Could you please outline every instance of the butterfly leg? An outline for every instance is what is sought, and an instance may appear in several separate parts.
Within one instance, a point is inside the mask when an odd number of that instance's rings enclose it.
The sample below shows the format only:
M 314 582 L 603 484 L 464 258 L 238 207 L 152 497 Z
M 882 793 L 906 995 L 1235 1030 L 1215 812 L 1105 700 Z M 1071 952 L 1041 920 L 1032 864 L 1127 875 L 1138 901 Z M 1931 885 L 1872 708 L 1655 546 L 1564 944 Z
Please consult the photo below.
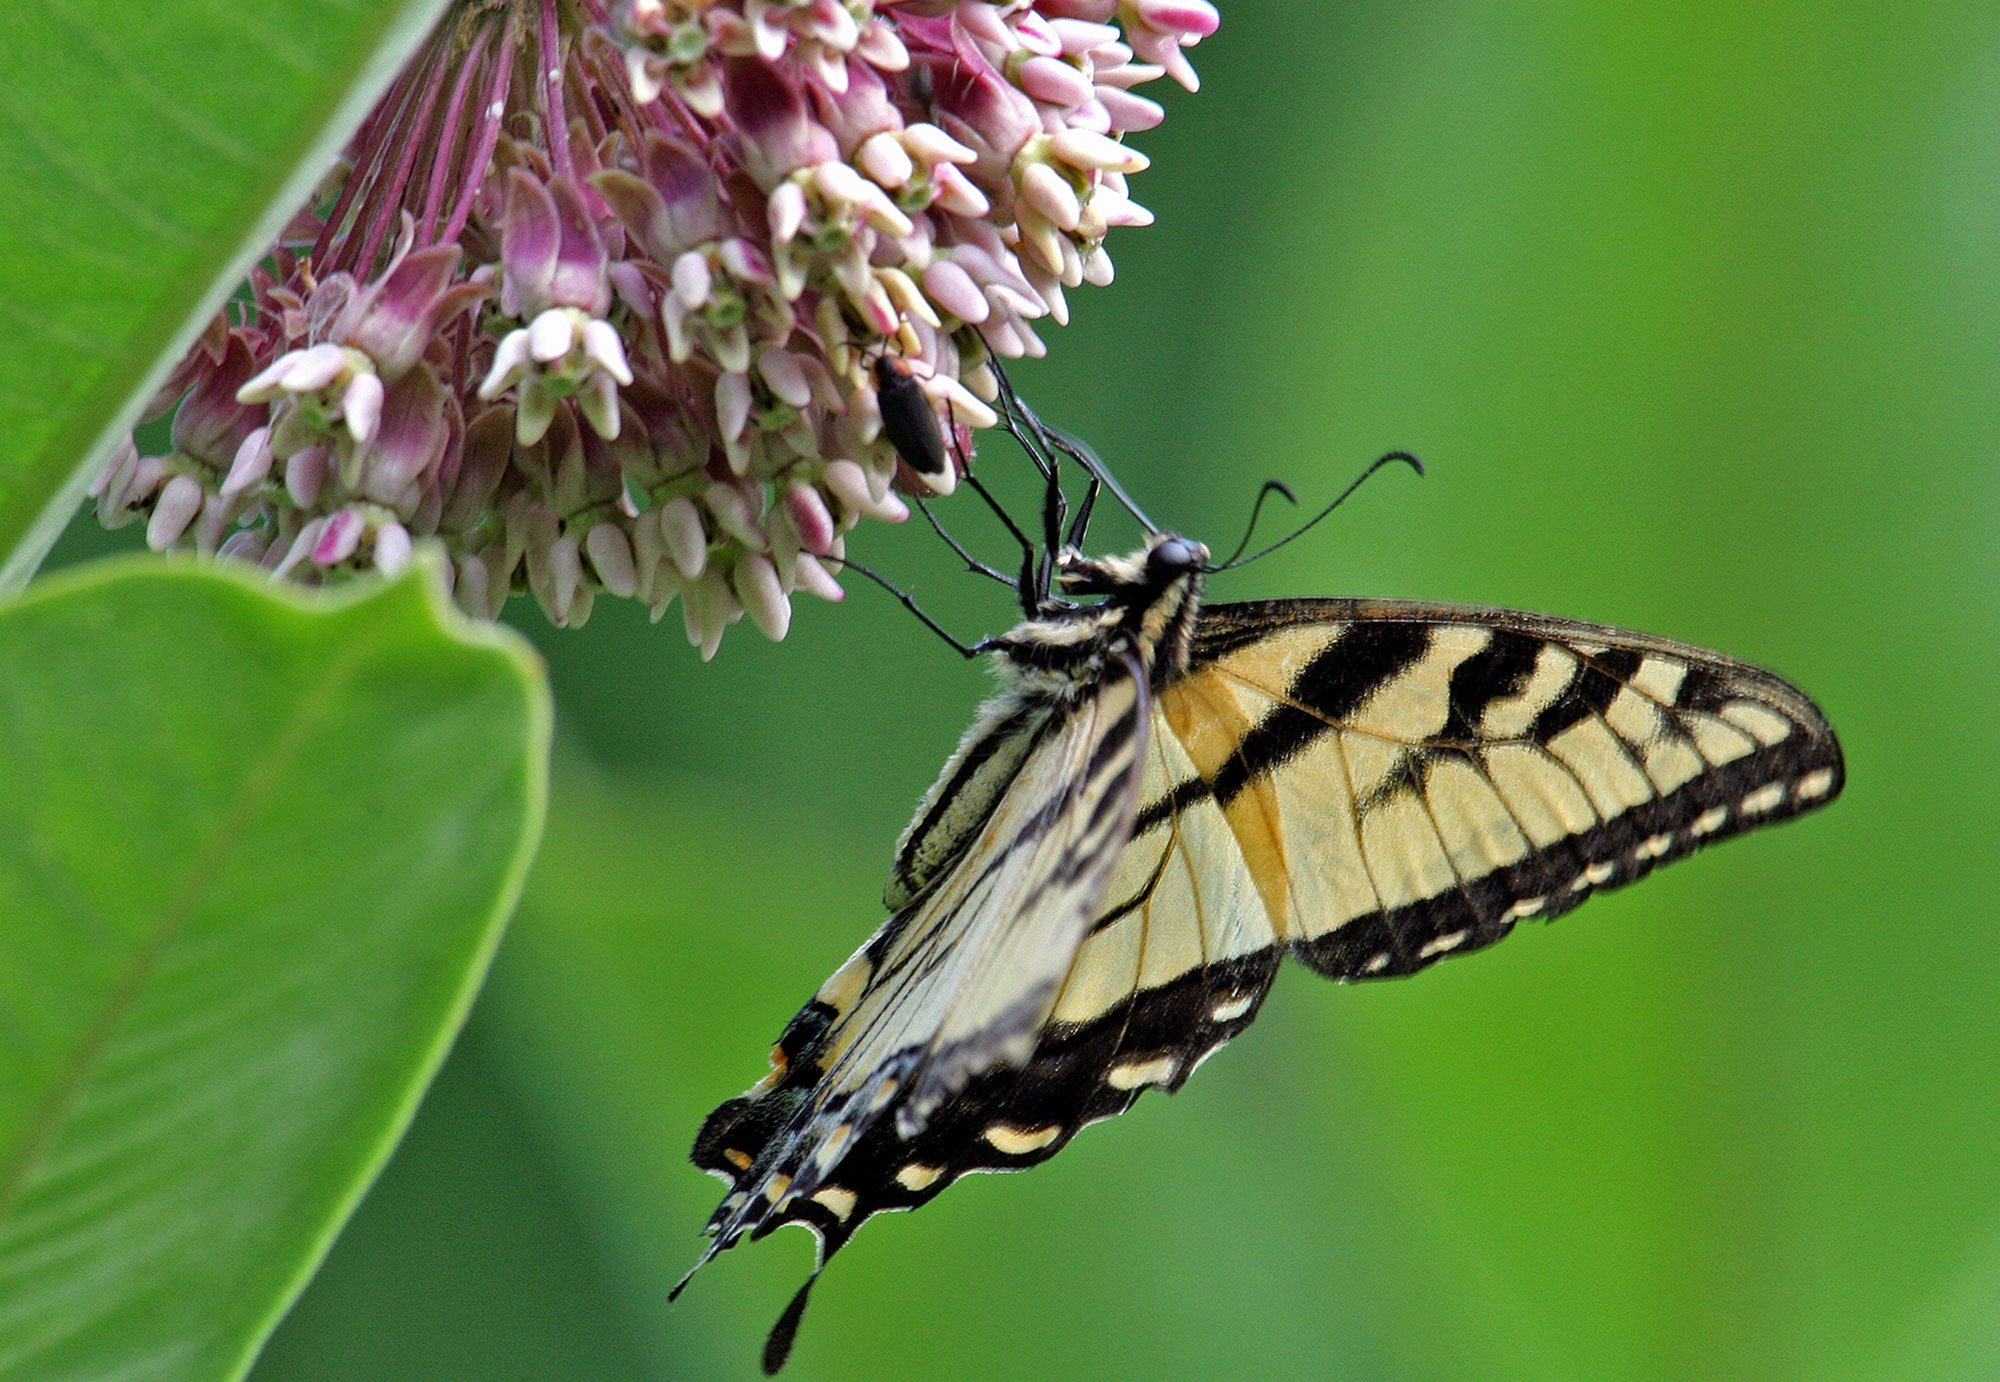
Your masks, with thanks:
M 895 597 L 932 632 L 938 636 L 963 657 L 970 659 L 978 655 L 981 650 L 978 646 L 966 644 L 956 638 L 923 610 L 911 595 L 875 571 L 847 558 L 827 556 L 821 560 L 834 562 L 844 569 L 852 570 L 875 582 Z
M 975 557 L 940 524 L 926 502 L 920 499 L 915 503 L 935 532 L 967 566 L 970 571 L 986 576 L 1012 588 L 1016 585 L 1015 580 Z

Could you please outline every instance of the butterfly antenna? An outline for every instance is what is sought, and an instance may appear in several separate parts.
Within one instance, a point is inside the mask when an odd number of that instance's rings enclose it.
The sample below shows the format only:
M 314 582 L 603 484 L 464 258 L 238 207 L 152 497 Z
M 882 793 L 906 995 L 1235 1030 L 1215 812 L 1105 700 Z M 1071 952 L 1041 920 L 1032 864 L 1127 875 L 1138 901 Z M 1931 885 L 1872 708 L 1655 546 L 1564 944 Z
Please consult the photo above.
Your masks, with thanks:
M 1228 569 L 1248 546 L 1257 526 L 1265 500 L 1275 492 L 1294 505 L 1298 504 L 1296 496 L 1289 486 L 1279 480 L 1267 479 L 1262 486 L 1253 505 L 1253 510 L 1243 536 L 1236 548 L 1216 569 Z
M 1401 462 L 1407 464 L 1421 477 L 1425 472 L 1422 462 L 1414 454 L 1404 451 L 1392 451 L 1373 462 L 1329 504 L 1305 523 L 1283 538 L 1248 556 L 1234 556 L 1231 560 L 1208 569 L 1211 573 L 1235 568 L 1257 560 L 1282 547 L 1307 532 L 1337 508 L 1348 498 L 1372 475 L 1391 462 Z
M 831 562 L 843 568 L 852 570 L 875 582 L 895 597 L 930 630 L 968 660 L 978 655 L 975 649 L 957 639 L 920 608 L 912 596 L 872 569 L 846 558 L 829 555 L 818 559 L 824 562 Z

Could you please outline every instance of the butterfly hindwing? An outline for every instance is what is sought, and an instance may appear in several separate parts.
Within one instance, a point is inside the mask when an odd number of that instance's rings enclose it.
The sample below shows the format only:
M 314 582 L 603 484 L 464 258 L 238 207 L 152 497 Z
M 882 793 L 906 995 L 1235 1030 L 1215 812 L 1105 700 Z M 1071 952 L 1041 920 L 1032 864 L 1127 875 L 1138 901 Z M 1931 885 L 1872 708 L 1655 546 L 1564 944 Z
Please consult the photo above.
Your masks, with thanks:
M 1027 1063 L 1130 827 L 1146 752 L 1148 690 L 1136 664 L 1118 663 L 1084 702 L 1023 720 L 1003 701 L 987 718 L 995 733 L 1030 736 L 1033 746 L 976 824 L 983 848 L 957 851 L 910 905 L 889 920 L 821 989 L 783 1034 L 767 1081 L 712 1113 L 694 1148 L 696 1163 L 730 1181 L 732 1189 L 711 1223 L 718 1251 L 743 1235 L 760 1236 L 789 1221 L 817 1229 L 829 1253 L 895 1189 L 865 1175 L 873 1149 L 908 1142 L 930 1125 L 935 1110 L 987 1071 Z M 959 756 L 990 753 L 971 735 Z

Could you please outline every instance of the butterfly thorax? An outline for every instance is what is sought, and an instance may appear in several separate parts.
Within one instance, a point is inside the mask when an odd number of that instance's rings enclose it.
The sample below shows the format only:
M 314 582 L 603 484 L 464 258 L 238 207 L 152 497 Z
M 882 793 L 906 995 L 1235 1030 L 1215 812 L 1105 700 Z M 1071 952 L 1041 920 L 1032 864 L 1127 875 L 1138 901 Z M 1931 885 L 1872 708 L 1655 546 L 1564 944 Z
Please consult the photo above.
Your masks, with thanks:
M 1093 559 L 1068 550 L 1059 557 L 1057 577 L 1066 595 L 1102 596 L 1096 603 L 1048 602 L 1040 615 L 981 645 L 992 657 L 1002 687 L 984 706 L 904 831 L 885 891 L 885 902 L 893 912 L 913 903 L 968 846 L 1044 731 L 1093 693 L 1111 671 L 1131 662 L 1147 672 L 1155 689 L 1185 674 L 1203 585 L 1206 547 L 1165 534 L 1129 556 Z

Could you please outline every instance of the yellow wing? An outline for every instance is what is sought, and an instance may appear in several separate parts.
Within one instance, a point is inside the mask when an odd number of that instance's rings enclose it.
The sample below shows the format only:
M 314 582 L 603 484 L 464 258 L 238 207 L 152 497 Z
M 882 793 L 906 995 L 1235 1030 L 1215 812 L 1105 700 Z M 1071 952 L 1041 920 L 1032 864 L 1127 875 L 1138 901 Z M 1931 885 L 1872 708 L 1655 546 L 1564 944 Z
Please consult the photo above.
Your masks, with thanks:
M 1199 799 L 1217 802 L 1252 874 L 1270 926 L 1311 967 L 1341 980 L 1400 975 L 1501 938 L 1520 918 L 1550 918 L 1706 844 L 1826 803 L 1842 788 L 1840 747 L 1822 715 L 1799 690 L 1769 672 L 1688 645 L 1581 623 L 1499 610 L 1356 600 L 1294 600 L 1211 607 L 1205 614 L 1190 673 L 1161 696 L 1158 715 L 1188 749 L 1198 773 L 1176 783 L 1169 803 L 1142 805 L 1140 842 L 1155 815 Z
M 914 1138 L 880 1125 L 848 1149 L 838 1172 L 847 1215 L 818 1225 L 845 1238 L 867 1213 L 915 1207 L 969 1171 L 1024 1168 L 1056 1154 L 1081 1127 L 1123 1111 L 1145 1088 L 1177 1089 L 1205 1057 L 1251 1022 L 1285 953 L 1342 981 L 1400 975 L 1496 941 L 1524 917 L 1547 919 L 1708 843 L 1825 804 L 1842 788 L 1841 751 L 1823 717 L 1804 695 L 1773 674 L 1682 643 L 1510 611 L 1360 600 L 1296 601 L 1210 606 L 1204 611 L 1188 670 L 1156 693 L 1134 830 L 1029 1059 L 984 1071 L 932 1112 Z
M 1114 657 L 1110 669 L 1078 706 L 1046 705 L 1024 716 L 1019 696 L 995 701 L 945 771 L 950 781 L 968 758 L 1002 757 L 1014 764 L 979 809 L 957 818 L 953 848 L 935 862 L 924 887 L 835 973 L 785 1030 L 766 1081 L 712 1113 L 696 1142 L 695 1162 L 730 1181 L 732 1188 L 709 1225 L 716 1237 L 703 1262 L 745 1234 L 758 1237 L 788 1221 L 821 1230 L 824 1258 L 840 1245 L 859 1195 L 840 1175 L 854 1148 L 874 1139 L 908 1140 L 922 1131 L 933 1111 L 984 1071 L 1027 1062 L 1120 855 L 1137 804 L 1149 714 L 1147 684 L 1135 659 Z
M 831 981 L 788 1028 L 771 1078 L 710 1116 L 694 1159 L 732 1182 L 711 1252 L 793 1221 L 820 1235 L 823 1263 L 872 1213 L 916 1207 L 970 1171 L 1023 1169 L 1056 1154 L 1081 1127 L 1123 1111 L 1147 1088 L 1178 1089 L 1202 1060 L 1252 1021 L 1285 953 L 1342 981 L 1405 974 L 1502 938 L 1522 917 L 1548 918 L 1711 842 L 1830 802 L 1844 782 L 1839 744 L 1813 703 L 1776 675 L 1678 642 L 1509 611 L 1359 600 L 1294 600 L 1205 607 L 1186 662 L 1148 693 L 1136 667 L 1106 681 L 1087 711 L 1039 719 L 999 702 L 967 738 L 900 847 L 889 894 L 910 901 Z M 783 1361 L 812 1280 L 774 1329 L 765 1364 Z

